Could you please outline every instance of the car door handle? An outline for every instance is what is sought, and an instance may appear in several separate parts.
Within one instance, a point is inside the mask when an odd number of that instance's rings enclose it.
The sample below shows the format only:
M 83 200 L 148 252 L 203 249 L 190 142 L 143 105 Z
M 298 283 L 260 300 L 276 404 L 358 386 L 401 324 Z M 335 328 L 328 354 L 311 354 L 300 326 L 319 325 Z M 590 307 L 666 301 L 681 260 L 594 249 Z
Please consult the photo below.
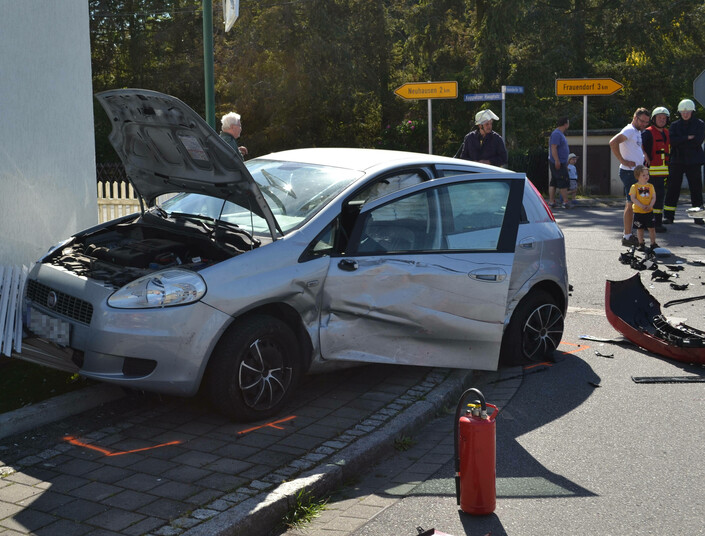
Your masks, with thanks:
M 506 272 L 500 268 L 481 268 L 468 273 L 468 276 L 472 279 L 480 281 L 489 282 L 500 282 L 505 280 L 507 276 Z
M 524 249 L 532 249 L 534 248 L 536 244 L 535 239 L 531 238 L 523 238 L 519 243 L 520 247 Z
M 343 259 L 338 263 L 338 267 L 342 270 L 347 271 L 354 271 L 358 269 L 358 265 L 357 261 L 350 259 Z

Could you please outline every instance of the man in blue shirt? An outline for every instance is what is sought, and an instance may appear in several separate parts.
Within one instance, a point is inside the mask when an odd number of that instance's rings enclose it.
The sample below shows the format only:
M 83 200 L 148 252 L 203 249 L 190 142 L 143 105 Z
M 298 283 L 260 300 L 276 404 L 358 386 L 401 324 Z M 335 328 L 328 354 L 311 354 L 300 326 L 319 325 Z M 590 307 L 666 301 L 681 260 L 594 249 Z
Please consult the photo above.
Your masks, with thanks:
M 569 127 L 569 118 L 565 116 L 558 119 L 556 129 L 551 133 L 549 141 L 549 158 L 551 175 L 551 179 L 549 185 L 549 204 L 551 208 L 555 208 L 556 204 L 555 199 L 556 189 L 559 190 L 563 200 L 562 208 L 570 208 L 568 196 L 569 179 L 568 172 L 568 159 L 570 152 L 568 143 L 564 133 Z

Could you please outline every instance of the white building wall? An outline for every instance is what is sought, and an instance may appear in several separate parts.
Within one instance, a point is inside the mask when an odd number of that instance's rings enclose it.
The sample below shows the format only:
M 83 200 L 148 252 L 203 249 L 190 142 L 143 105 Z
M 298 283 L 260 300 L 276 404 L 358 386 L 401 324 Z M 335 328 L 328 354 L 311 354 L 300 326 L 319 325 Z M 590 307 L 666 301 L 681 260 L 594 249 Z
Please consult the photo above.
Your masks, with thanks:
M 88 1 L 84 0 L 0 0 L 0 265 L 31 264 L 52 245 L 78 231 L 97 223 L 97 213 Z

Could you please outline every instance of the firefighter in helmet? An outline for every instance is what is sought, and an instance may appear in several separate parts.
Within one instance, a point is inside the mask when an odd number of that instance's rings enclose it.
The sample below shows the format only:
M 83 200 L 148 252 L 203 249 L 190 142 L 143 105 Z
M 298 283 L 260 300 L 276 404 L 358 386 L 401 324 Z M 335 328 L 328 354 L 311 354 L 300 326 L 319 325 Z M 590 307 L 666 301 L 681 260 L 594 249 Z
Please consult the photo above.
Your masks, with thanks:
M 663 218 L 664 223 L 673 223 L 677 204 L 684 173 L 688 181 L 692 206 L 699 207 L 703 205 L 702 183 L 701 174 L 705 156 L 702 146 L 705 136 L 705 122 L 695 116 L 695 103 L 689 99 L 684 99 L 678 104 L 678 109 L 681 119 L 672 123 L 670 130 L 671 154 L 669 165 L 669 176 Z M 699 225 L 705 225 L 705 221 L 701 218 L 697 218 L 692 221 Z
M 666 187 L 669 171 L 670 141 L 668 125 L 670 114 L 667 108 L 660 106 L 652 109 L 650 125 L 642 133 L 642 144 L 644 152 L 647 156 L 650 177 L 648 181 L 654 185 L 656 201 L 653 209 L 656 232 L 664 232 L 668 229 L 663 225 L 663 209 L 666 192 Z

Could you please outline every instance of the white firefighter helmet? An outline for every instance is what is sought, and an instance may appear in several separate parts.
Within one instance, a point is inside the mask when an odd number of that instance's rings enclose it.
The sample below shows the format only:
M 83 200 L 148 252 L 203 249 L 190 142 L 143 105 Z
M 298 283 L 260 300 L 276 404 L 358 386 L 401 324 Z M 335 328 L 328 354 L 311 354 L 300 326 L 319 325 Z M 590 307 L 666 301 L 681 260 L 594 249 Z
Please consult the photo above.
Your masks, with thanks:
M 497 120 L 499 119 L 497 115 L 493 113 L 490 109 L 486 109 L 479 112 L 475 115 L 475 124 L 478 125 L 490 120 Z
M 682 99 L 678 105 L 678 112 L 689 111 L 695 111 L 695 105 L 693 101 L 689 99 Z
M 670 113 L 668 109 L 666 107 L 660 106 L 655 108 L 654 109 L 651 114 L 652 119 L 657 115 L 661 114 L 665 114 L 667 116 L 665 117 L 670 117 Z

